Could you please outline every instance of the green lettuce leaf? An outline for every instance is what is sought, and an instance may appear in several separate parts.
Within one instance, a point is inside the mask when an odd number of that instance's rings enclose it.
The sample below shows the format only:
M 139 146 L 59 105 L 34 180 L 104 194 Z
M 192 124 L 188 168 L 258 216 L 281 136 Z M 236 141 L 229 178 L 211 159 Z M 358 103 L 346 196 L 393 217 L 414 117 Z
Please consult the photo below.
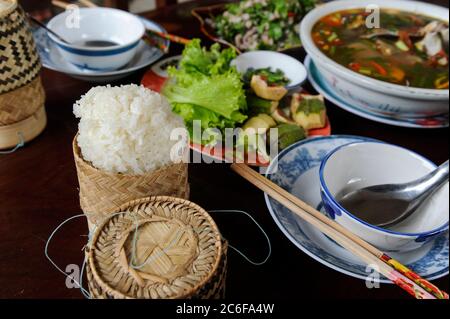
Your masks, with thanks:
M 237 56 L 233 49 L 221 50 L 220 45 L 214 45 L 208 50 L 201 47 L 200 39 L 191 41 L 186 47 L 183 53 L 183 57 L 178 68 L 169 68 L 170 77 L 162 91 L 171 104 L 174 112 L 184 119 L 188 129 L 192 132 L 193 121 L 198 120 L 202 122 L 202 129 L 213 128 L 223 130 L 228 127 L 233 128 L 242 123 L 248 118 L 245 114 L 247 107 L 244 86 L 241 76 L 234 67 L 230 66 L 231 61 Z
M 182 86 L 175 84 L 166 86 L 164 90 L 164 94 L 172 104 L 189 104 L 201 107 L 216 113 L 227 119 L 234 121 L 241 124 L 247 117 L 240 112 L 246 105 L 245 94 L 240 77 L 236 77 L 232 72 L 226 74 L 216 75 L 208 77 L 203 76 L 191 81 L 187 86 Z M 186 78 L 184 82 L 187 83 Z

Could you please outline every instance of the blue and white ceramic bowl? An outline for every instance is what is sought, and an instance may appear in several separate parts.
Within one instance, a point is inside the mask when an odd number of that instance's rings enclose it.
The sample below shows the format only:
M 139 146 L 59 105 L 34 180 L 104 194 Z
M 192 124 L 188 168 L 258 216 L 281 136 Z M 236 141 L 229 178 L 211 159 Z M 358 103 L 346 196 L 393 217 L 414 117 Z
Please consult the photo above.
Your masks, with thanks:
M 340 146 L 359 141 L 374 141 L 368 138 L 352 136 L 334 135 L 334 136 L 309 139 L 297 143 L 282 151 L 269 167 L 267 177 L 275 183 L 301 199 L 313 207 L 325 214 L 321 197 L 319 171 L 321 162 L 331 152 Z M 384 283 L 393 283 L 381 276 L 378 280 L 373 276 L 373 269 L 369 267 L 361 260 L 329 238 L 307 222 L 303 220 L 277 201 L 265 194 L 267 206 L 275 222 L 286 237 L 303 252 L 322 264 L 332 269 L 350 276 L 366 280 L 369 275 L 375 280 Z M 434 280 L 448 275 L 449 259 L 449 244 L 448 231 L 437 238 L 415 250 L 406 252 L 394 252 L 389 254 L 394 258 L 410 268 L 426 280 Z
M 413 152 L 398 146 L 376 142 L 357 142 L 339 147 L 325 157 L 320 168 L 320 175 L 321 191 L 324 207 L 330 217 L 352 232 L 381 249 L 388 252 L 397 251 L 408 251 L 416 249 L 429 242 L 448 230 L 449 222 L 449 188 L 448 183 L 440 189 L 411 216 L 399 224 L 387 229 L 374 226 L 360 219 L 342 207 L 338 202 L 339 196 L 370 186 L 386 184 L 398 184 L 413 181 L 427 174 L 436 168 L 435 164 Z
M 97 71 L 78 67 L 67 61 L 62 55 L 55 42 L 50 39 L 47 31 L 42 28 L 34 27 L 32 30 L 34 39 L 43 65 L 46 68 L 54 71 L 63 73 L 69 76 L 85 81 L 103 84 L 108 83 L 108 84 L 130 75 L 137 71 L 154 63 L 162 57 L 165 53 L 157 46 L 151 45 L 142 40 L 138 46 L 136 54 L 132 60 L 125 66 L 118 70 L 112 71 Z M 141 21 L 147 29 L 158 31 L 164 33 L 168 32 L 161 26 L 153 21 L 140 17 Z M 163 45 L 168 48 L 170 45 L 170 41 L 162 39 L 154 39 Z
M 125 11 L 109 8 L 84 8 L 74 11 L 66 11 L 54 17 L 48 24 L 48 28 L 54 31 L 70 44 L 64 43 L 56 37 L 49 33 L 49 37 L 57 46 L 64 59 L 81 68 L 97 71 L 109 71 L 116 70 L 128 64 L 134 57 L 141 39 L 145 32 L 145 28 L 141 20 L 136 16 Z M 117 44 L 112 46 L 102 47 L 88 47 L 82 44 L 87 41 L 106 41 Z

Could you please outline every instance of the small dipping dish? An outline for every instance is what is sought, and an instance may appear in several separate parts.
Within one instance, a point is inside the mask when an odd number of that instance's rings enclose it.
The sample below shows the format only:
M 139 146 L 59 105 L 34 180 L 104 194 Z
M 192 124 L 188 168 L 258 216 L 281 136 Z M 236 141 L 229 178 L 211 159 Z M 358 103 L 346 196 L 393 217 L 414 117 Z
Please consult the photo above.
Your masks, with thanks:
M 82 69 L 104 72 L 111 71 L 119 69 L 129 63 L 136 54 L 137 48 L 145 31 L 145 27 L 138 17 L 125 11 L 109 8 L 83 8 L 73 11 L 66 11 L 56 16 L 48 23 L 47 27 L 65 39 L 69 44 L 63 42 L 52 34 L 48 33 L 49 37 L 57 46 L 63 57 L 68 61 Z
M 376 185 L 406 183 L 417 179 L 436 169 L 436 165 L 418 154 L 398 146 L 376 142 L 361 142 L 344 145 L 327 155 L 321 165 L 320 174 L 321 194 L 325 209 L 328 215 L 350 231 L 382 250 L 388 252 L 404 252 L 416 249 L 427 243 L 448 230 L 449 226 L 449 187 L 448 183 L 441 188 L 412 215 L 400 223 L 387 229 L 374 226 L 356 216 L 351 212 L 347 211 L 339 202 L 343 195 L 367 187 Z
M 286 88 L 290 91 L 294 91 L 300 88 L 307 78 L 307 73 L 306 69 L 302 63 L 296 59 L 288 55 L 282 53 L 271 51 L 251 51 L 239 55 L 232 63 L 237 69 L 239 73 L 244 74 L 250 69 L 258 69 L 269 68 L 273 71 L 280 70 L 285 74 L 286 78 L 290 80 L 290 82 Z

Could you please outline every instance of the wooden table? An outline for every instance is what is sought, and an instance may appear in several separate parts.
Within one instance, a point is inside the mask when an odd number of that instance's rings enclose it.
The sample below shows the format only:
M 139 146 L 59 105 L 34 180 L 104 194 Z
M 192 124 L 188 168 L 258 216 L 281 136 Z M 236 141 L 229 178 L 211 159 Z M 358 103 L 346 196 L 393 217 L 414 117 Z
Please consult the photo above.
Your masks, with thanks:
M 0 158 L 0 298 L 83 298 L 78 289 L 67 289 L 64 276 L 57 272 L 44 256 L 44 247 L 47 239 L 56 226 L 69 217 L 80 213 L 76 174 L 71 147 L 71 142 L 77 131 L 77 122 L 72 113 L 72 105 L 79 97 L 90 89 L 92 85 L 45 69 L 42 74 L 47 94 L 48 127 L 41 136 L 16 153 Z M 325 267 L 297 249 L 282 233 L 275 224 L 266 207 L 262 193 L 231 171 L 227 165 L 190 164 L 191 199 L 206 209 L 240 209 L 251 213 L 262 225 L 272 240 L 273 246 L 273 255 L 268 263 L 260 268 L 250 265 L 234 252 L 230 252 L 228 288 L 228 297 L 234 299 L 260 299 L 359 298 L 383 299 L 388 298 L 410 298 L 396 286 L 384 285 L 379 289 L 368 290 L 364 281 L 354 279 Z M 448 129 L 430 130 L 421 130 L 393 127 L 369 121 L 346 112 L 335 106 L 329 104 L 329 114 L 335 134 L 351 134 L 372 137 L 409 148 L 429 158 L 436 163 L 444 162 L 449 155 Z M 267 253 L 267 247 L 263 237 L 245 217 L 215 214 L 219 227 L 232 244 L 239 247 L 255 260 L 263 260 Z M 86 242 L 87 227 L 84 220 L 76 220 L 67 225 L 55 238 L 50 248 L 50 252 L 55 261 L 64 269 L 68 264 L 81 264 L 83 257 L 81 249 Z M 149 12 L 146 16 L 164 25 L 169 32 L 188 37 L 199 36 L 198 25 L 190 15 L 191 7 L 215 1 L 197 1 Z M 119 83 L 139 83 L 144 71 L 142 71 Z M 442 288 L 449 291 L 449 277 L 435 281 Z M 171 53 L 180 53 L 181 47 L 174 45 Z M 447 5 L 446 1 L 436 1 Z

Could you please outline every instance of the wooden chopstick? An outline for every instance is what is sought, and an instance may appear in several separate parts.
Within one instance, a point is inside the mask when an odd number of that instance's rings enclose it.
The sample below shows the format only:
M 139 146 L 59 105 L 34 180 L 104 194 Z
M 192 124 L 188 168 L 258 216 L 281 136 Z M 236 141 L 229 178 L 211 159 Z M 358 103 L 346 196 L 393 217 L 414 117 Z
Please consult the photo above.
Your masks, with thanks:
M 70 3 L 68 3 L 64 1 L 55 0 L 51 0 L 53 1 L 51 2 L 53 6 L 61 8 L 65 10 L 67 10 L 70 5 L 72 4 Z
M 78 2 L 86 6 L 87 7 L 94 8 L 98 6 L 92 2 L 88 0 L 78 0 Z
M 163 53 L 167 54 L 169 51 L 169 46 L 165 45 L 165 44 L 158 41 L 151 37 L 147 34 L 145 34 L 142 38 L 142 40 L 150 46 L 155 46 L 159 48 Z
M 173 42 L 182 44 L 186 45 L 187 44 L 192 40 L 185 38 L 179 36 L 150 29 L 147 28 L 146 31 L 161 38 L 166 39 Z M 56 0 L 52 0 L 52 4 L 57 7 L 64 9 L 67 9 L 70 4 L 71 6 L 71 4 L 64 1 Z M 88 0 L 79 0 L 80 3 L 88 7 L 94 8 L 95 7 L 99 7 L 96 5 Z M 164 51 L 167 52 L 167 48 L 166 50 L 164 45 L 163 47 L 159 47 Z
M 387 258 L 379 258 L 379 250 L 372 246 L 322 214 L 313 208 L 258 173 L 244 164 L 233 164 L 231 168 L 240 175 L 265 192 L 270 196 L 284 205 L 301 218 L 313 225 L 354 254 L 358 256 L 367 263 L 378 267 L 379 272 L 412 295 L 416 298 L 421 299 L 448 299 L 448 295 L 410 270 L 403 266 L 397 262 L 387 262 Z M 387 255 L 381 253 L 382 257 Z
M 184 38 L 183 37 L 167 33 L 164 33 L 162 32 L 149 29 L 147 29 L 148 32 L 158 36 L 165 39 L 169 40 L 173 42 L 186 45 L 187 44 L 192 41 L 190 39 Z
M 52 0 L 51 3 L 56 7 L 66 10 L 68 9 L 70 5 L 74 5 L 76 3 L 69 3 L 65 1 L 57 0 Z M 87 7 L 93 8 L 97 7 L 97 5 L 87 0 L 79 0 L 78 2 L 83 5 Z

